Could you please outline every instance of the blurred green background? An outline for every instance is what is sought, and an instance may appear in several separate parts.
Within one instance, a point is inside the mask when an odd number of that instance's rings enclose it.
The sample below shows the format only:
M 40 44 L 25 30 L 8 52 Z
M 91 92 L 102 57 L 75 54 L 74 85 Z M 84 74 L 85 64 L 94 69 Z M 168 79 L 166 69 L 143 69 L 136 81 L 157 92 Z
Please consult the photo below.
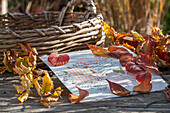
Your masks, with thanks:
M 162 29 L 164 34 L 170 34 L 170 0 L 93 0 L 97 8 L 97 12 L 102 14 L 104 18 L 104 22 L 105 21 L 115 29 L 116 31 L 121 32 L 130 32 L 130 30 L 135 30 L 143 35 L 149 34 L 151 30 L 151 27 L 155 27 L 156 26 Z M 7 12 L 16 13 L 23 13 L 27 12 L 28 13 L 32 13 L 46 11 L 59 11 L 66 5 L 69 0 L 0 0 L 1 5 L 0 6 L 0 10 L 1 14 L 3 14 Z M 78 11 L 85 11 L 85 7 L 81 7 L 83 8 L 74 8 Z

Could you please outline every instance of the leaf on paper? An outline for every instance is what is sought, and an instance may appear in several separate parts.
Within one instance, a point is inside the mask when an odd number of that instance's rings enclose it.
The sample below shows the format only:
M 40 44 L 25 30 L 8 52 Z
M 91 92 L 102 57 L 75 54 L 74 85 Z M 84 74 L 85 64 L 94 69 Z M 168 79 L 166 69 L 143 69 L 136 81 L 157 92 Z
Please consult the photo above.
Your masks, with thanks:
M 7 69 L 7 67 L 6 66 L 2 66 L 1 68 L 0 66 L 0 75 L 4 73 Z
M 163 74 L 158 70 L 158 68 L 154 62 L 152 58 L 153 57 L 148 56 L 150 55 L 143 54 L 139 54 L 136 58 L 136 63 L 140 66 L 148 69 L 155 72 L 156 74 L 161 75 Z
M 137 65 L 133 62 L 129 61 L 126 65 L 126 71 L 132 74 L 135 74 L 141 72 L 145 72 L 145 69 L 141 67 L 138 65 Z
M 74 104 L 75 104 L 79 102 L 89 95 L 89 92 L 85 90 L 81 89 L 80 88 L 76 86 L 76 89 L 77 87 L 79 91 L 79 95 L 69 94 L 69 99 L 73 105 Z
M 15 88 L 18 94 L 21 94 L 26 90 L 23 86 L 14 84 L 13 85 Z
M 99 56 L 107 56 L 110 52 L 102 47 L 94 45 L 87 44 L 90 49 L 94 55 Z
M 116 40 L 114 38 L 115 34 L 117 34 L 117 32 L 111 27 L 103 21 L 102 22 L 104 30 L 104 31 L 109 38 L 113 40 L 112 41 Z
M 56 55 L 54 57 L 54 55 L 50 58 L 48 58 L 50 62 L 53 66 L 59 66 L 64 65 L 68 63 L 70 58 L 69 59 L 69 55 L 65 54 L 61 55 L 58 55 L 60 56 Z M 50 57 L 50 56 L 49 55 L 49 57 Z
M 128 50 L 122 47 L 116 46 L 111 46 L 107 49 L 110 51 L 109 56 L 119 59 L 122 55 L 126 54 L 130 54 Z
M 133 88 L 134 91 L 138 93 L 149 93 L 150 92 L 152 88 L 152 84 L 149 82 L 151 81 L 149 77 L 148 79 L 146 79 L 138 85 Z
M 120 85 L 110 81 L 107 79 L 106 79 L 109 84 L 111 92 L 116 95 L 120 96 L 124 96 L 130 94 L 130 91 Z
M 22 103 L 25 102 L 28 98 L 29 95 L 33 93 L 32 92 L 31 90 L 27 90 L 26 92 L 22 93 L 22 94 L 19 98 L 18 96 L 18 100 Z
M 113 68 L 113 72 L 118 73 L 125 74 L 125 73 L 121 67 L 120 68 L 119 66 L 120 70 L 114 70 Z
M 147 79 L 150 81 L 151 81 L 152 75 L 150 72 L 139 72 L 141 73 L 137 73 L 135 76 L 136 80 L 140 83 L 141 83 Z
M 122 66 L 126 66 L 127 62 L 130 61 L 134 61 L 134 56 L 133 58 L 132 54 L 126 54 L 122 55 L 119 59 L 119 61 Z
M 42 88 L 42 92 L 45 94 L 51 92 L 53 89 L 53 85 L 54 87 L 53 82 L 50 77 L 48 73 L 47 72 L 43 78 Z

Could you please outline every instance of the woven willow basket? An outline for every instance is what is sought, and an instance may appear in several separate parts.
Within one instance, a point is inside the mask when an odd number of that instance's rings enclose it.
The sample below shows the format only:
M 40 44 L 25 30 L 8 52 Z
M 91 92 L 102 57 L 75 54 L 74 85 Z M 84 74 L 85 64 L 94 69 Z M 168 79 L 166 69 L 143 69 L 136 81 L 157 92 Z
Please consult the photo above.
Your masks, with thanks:
M 88 48 L 86 44 L 99 44 L 103 43 L 103 40 L 105 36 L 102 33 L 102 27 L 101 23 L 102 19 L 103 19 L 101 15 L 97 14 L 96 13 L 96 8 L 92 0 L 71 0 L 67 5 L 61 12 L 52 12 L 48 11 L 40 13 L 34 13 L 16 14 L 8 13 L 4 15 L 0 15 L 0 58 L 1 62 L 3 58 L 3 52 L 7 49 L 12 49 L 18 51 L 18 52 L 21 56 L 24 55 L 20 48 L 16 43 L 17 42 L 23 41 L 27 41 L 31 46 L 36 48 L 39 54 L 39 56 L 46 55 L 47 55 L 53 52 L 57 52 L 60 53 L 86 49 Z M 75 5 L 82 3 L 86 5 L 87 7 L 87 13 L 79 12 L 73 12 Z M 41 66 L 45 64 L 38 60 L 38 65 Z M 0 65 L 2 65 L 2 62 L 1 63 L 0 61 Z

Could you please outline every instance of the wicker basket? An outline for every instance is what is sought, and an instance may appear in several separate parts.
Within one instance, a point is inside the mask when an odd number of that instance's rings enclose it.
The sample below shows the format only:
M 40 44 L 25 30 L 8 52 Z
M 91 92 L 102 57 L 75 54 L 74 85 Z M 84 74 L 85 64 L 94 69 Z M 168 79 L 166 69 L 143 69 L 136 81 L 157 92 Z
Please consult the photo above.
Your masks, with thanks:
M 7 49 L 11 49 L 9 48 L 16 50 L 21 56 L 25 54 L 20 50 L 20 47 L 15 43 L 21 41 L 26 41 L 33 47 L 37 48 L 39 55 L 40 56 L 49 54 L 53 52 L 57 52 L 60 53 L 78 50 L 87 49 L 87 43 L 92 44 L 98 44 L 103 43 L 104 34 L 102 34 L 102 27 L 101 22 L 103 18 L 100 14 L 96 14 L 96 8 L 92 0 L 71 0 L 67 5 L 61 12 L 52 12 L 48 11 L 40 13 L 34 13 L 16 14 L 8 13 L 4 15 L 0 15 L 0 59 L 2 62 L 3 56 L 3 52 Z M 81 12 L 73 12 L 75 6 L 80 3 L 84 3 L 87 7 L 87 13 Z M 38 60 L 38 65 L 42 65 L 43 63 L 39 61 Z M 1 65 L 3 63 L 1 62 L 0 62 Z

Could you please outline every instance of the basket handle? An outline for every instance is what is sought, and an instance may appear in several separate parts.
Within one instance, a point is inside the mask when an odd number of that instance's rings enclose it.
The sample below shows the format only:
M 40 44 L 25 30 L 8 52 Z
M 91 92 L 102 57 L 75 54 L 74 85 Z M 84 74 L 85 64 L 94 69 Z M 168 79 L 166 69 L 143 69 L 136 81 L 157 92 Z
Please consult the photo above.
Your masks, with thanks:
M 90 14 L 96 14 L 96 8 L 94 4 L 93 0 L 73 0 L 69 1 L 66 7 L 64 7 L 60 14 L 59 19 L 60 19 L 59 22 L 59 26 L 61 26 L 65 15 L 66 11 L 73 12 L 74 8 L 74 6 L 75 6 L 80 3 L 85 3 L 87 5 L 87 9 L 88 11 L 85 16 L 85 20 L 87 20 L 88 19 Z

